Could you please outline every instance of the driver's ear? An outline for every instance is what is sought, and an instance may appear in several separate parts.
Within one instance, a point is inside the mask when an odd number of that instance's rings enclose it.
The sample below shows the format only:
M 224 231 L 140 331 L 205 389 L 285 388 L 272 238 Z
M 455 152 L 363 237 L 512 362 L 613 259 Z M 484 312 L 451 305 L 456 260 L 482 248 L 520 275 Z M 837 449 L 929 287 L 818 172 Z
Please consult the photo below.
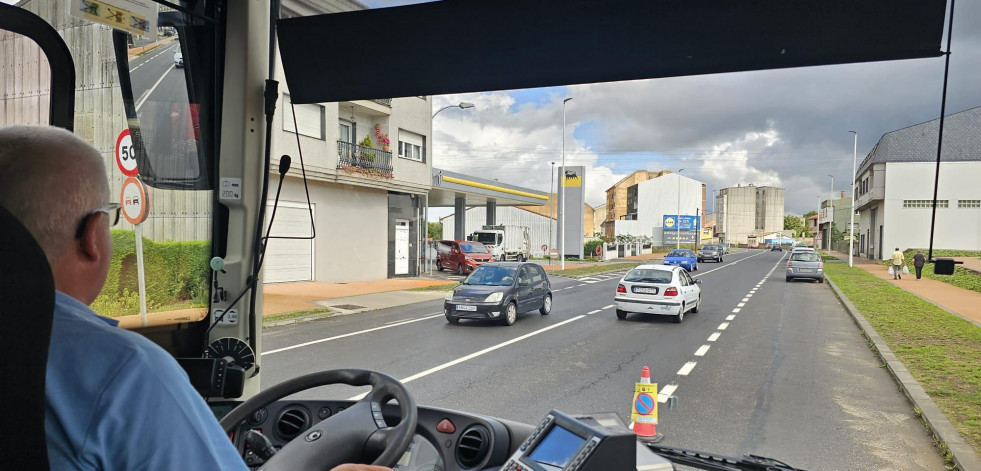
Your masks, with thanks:
M 103 213 L 93 213 L 84 219 L 75 241 L 78 252 L 78 256 L 86 262 L 97 263 L 110 254 L 105 254 L 104 249 L 103 238 L 107 236 L 107 231 L 102 227 L 103 223 L 102 218 L 108 216 Z

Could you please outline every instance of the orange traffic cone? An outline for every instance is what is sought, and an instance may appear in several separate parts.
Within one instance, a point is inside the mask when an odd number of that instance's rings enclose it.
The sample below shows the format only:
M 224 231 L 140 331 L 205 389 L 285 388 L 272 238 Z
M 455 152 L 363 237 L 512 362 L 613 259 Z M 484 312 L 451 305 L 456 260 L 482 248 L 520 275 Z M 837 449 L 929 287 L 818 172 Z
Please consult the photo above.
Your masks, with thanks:
M 648 392 L 644 392 L 642 385 L 651 383 L 649 367 L 644 366 L 642 370 L 641 379 L 634 396 L 632 408 L 632 415 L 634 416 L 633 431 L 640 440 L 653 443 L 657 443 L 663 439 L 663 435 L 656 432 L 657 412 L 657 402 L 656 389 L 652 389 L 653 395 Z

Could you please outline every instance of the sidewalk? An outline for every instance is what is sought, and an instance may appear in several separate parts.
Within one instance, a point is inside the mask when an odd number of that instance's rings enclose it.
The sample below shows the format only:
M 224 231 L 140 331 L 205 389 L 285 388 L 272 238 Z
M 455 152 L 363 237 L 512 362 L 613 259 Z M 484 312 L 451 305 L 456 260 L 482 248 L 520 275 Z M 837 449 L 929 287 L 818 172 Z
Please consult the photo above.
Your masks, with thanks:
M 864 270 L 893 285 L 905 290 L 968 320 L 981 327 L 981 293 L 976 292 L 961 288 L 939 281 L 923 278 L 919 281 L 915 281 L 915 274 L 906 275 L 900 280 L 893 280 L 892 276 L 888 274 L 888 267 L 883 265 L 878 261 L 854 256 L 853 261 L 853 266 Z M 830 254 L 847 264 L 848 254 L 834 251 Z M 928 265 L 924 270 L 932 269 Z M 828 252 L 822 250 L 822 255 Z
M 144 46 L 133 47 L 128 49 L 128 57 L 131 58 L 152 50 L 160 46 L 168 43 L 172 41 L 176 40 L 176 36 L 170 36 L 152 43 L 147 44 Z
M 315 309 L 335 305 L 356 305 L 366 308 L 390 307 L 377 305 L 365 295 L 376 295 L 380 293 L 401 292 L 415 288 L 457 283 L 456 281 L 418 278 L 397 278 L 370 281 L 339 283 L 315 282 L 302 282 L 267 284 L 263 286 L 263 313 L 267 315 Z M 416 296 L 413 294 L 401 293 L 396 297 L 384 296 L 393 299 L 415 299 L 423 300 L 433 298 L 425 293 Z M 440 299 L 446 293 L 435 292 Z M 348 311 L 361 309 L 360 308 L 346 310 Z

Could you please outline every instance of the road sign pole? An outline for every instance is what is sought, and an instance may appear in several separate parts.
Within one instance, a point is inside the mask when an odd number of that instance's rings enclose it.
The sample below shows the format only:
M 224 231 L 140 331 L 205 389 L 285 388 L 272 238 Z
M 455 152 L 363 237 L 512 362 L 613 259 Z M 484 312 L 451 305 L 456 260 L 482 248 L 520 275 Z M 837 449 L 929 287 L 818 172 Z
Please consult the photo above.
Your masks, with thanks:
M 138 285 L 140 305 L 140 312 L 141 326 L 146 328 L 148 324 L 146 300 L 145 279 L 144 272 L 143 249 L 141 224 L 137 224 L 135 228 L 137 265 Z

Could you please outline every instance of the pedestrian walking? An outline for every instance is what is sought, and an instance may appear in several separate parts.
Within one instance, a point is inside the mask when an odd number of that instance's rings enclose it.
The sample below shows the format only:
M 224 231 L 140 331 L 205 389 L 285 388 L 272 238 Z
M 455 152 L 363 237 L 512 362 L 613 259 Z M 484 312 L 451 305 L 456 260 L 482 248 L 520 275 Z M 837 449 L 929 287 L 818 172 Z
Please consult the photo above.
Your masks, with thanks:
M 904 254 L 900 251 L 901 250 L 897 247 L 892 255 L 891 263 L 891 267 L 893 272 L 894 279 L 901 279 L 902 269 L 905 264 Z
M 920 281 L 921 277 L 922 270 L 925 264 L 925 258 L 921 250 L 917 250 L 917 251 L 913 258 L 914 266 L 915 269 L 916 281 Z

